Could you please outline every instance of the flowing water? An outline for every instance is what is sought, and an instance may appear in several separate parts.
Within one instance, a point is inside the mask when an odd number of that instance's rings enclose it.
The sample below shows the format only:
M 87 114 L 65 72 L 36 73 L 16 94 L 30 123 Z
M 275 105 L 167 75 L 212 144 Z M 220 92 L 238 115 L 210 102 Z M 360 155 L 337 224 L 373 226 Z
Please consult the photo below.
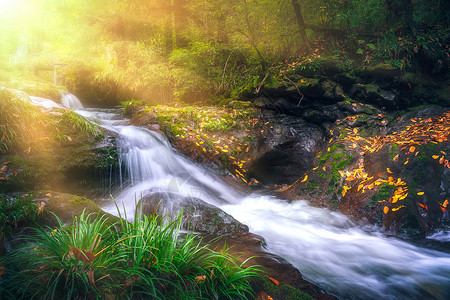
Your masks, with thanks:
M 300 270 L 304 277 L 342 299 L 450 299 L 450 254 L 416 246 L 395 238 L 386 237 L 374 228 L 364 228 L 355 224 L 344 215 L 324 209 L 309 206 L 304 200 L 290 204 L 270 196 L 257 194 L 243 195 L 228 186 L 203 168 L 175 152 L 163 136 L 155 132 L 129 125 L 112 110 L 78 110 L 77 112 L 100 123 L 118 136 L 121 162 L 124 166 L 121 175 L 122 188 L 114 197 L 120 205 L 124 204 L 129 216 L 133 209 L 137 198 L 150 193 L 165 191 L 200 198 L 204 201 L 220 207 L 241 222 L 248 225 L 251 231 L 266 238 L 268 251 L 279 255 L 287 260 Z M 109 205 L 104 209 L 116 214 L 115 206 Z

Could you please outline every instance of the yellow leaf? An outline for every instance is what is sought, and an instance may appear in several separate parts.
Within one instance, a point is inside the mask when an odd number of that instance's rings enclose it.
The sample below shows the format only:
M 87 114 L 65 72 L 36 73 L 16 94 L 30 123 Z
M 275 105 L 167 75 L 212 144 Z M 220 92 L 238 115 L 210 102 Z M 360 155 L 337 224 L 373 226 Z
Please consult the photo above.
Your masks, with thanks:
M 439 155 L 433 155 L 432 158 L 435 159 L 439 158 Z
M 398 153 L 393 159 L 393 161 L 398 161 L 398 155 L 399 157 Z
M 305 175 L 305 176 L 301 182 L 303 182 L 307 181 L 308 177 L 308 175 Z
M 417 195 L 424 195 L 424 192 L 418 192 Z
M 405 165 L 409 163 L 409 158 L 405 161 L 404 165 Z
M 345 177 L 345 172 L 344 172 L 340 170 L 338 171 L 341 177 Z
M 387 214 L 389 210 L 389 207 L 385 206 L 383 210 L 384 214 Z
M 318 167 L 313 168 L 313 170 L 319 169 L 317 168 L 320 166 L 316 166 Z
M 391 174 L 394 173 L 389 169 L 391 168 L 387 168 L 387 172 Z
M 396 208 L 393 208 L 392 211 L 396 211 L 400 209 L 400 208 L 407 207 L 403 205 L 400 206 Z

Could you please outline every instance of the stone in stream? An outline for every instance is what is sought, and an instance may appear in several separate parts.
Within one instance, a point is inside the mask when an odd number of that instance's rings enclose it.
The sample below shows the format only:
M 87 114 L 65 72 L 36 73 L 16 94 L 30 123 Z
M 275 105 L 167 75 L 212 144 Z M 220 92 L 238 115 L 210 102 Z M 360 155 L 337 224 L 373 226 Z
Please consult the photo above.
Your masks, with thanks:
M 139 202 L 138 207 L 142 206 L 142 211 L 144 215 L 154 215 L 167 216 L 172 219 L 176 219 L 182 209 L 183 211 L 183 228 L 198 232 L 205 234 L 217 235 L 230 234 L 235 234 L 241 232 L 248 232 L 248 226 L 241 223 L 236 220 L 230 215 L 224 212 L 220 209 L 197 198 L 191 197 L 186 197 L 173 193 L 168 193 L 157 192 L 143 197 Z

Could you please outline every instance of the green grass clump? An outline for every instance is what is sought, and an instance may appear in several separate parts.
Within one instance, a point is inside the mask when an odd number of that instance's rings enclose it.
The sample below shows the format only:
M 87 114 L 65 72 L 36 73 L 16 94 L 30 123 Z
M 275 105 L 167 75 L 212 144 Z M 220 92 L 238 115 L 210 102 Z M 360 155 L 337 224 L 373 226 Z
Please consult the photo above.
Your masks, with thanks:
M 98 139 L 102 138 L 102 133 L 97 126 L 89 122 L 81 116 L 69 110 L 62 111 L 62 114 L 52 114 L 41 109 L 31 104 L 28 96 L 24 93 L 4 88 L 0 88 L 0 154 L 4 154 L 18 152 L 31 152 L 42 153 L 54 146 L 54 140 L 71 141 L 72 139 L 69 134 L 83 134 Z
M 130 223 L 123 219 L 114 223 L 107 218 L 91 214 L 83 214 L 75 219 L 72 226 L 64 226 L 60 220 L 58 228 L 36 229 L 36 233 L 27 239 L 32 242 L 9 255 L 6 259 L 8 272 L 3 283 L 4 293 L 18 298 L 61 299 L 87 299 L 104 298 L 114 295 L 121 298 L 176 299 L 246 299 L 254 296 L 250 286 L 250 280 L 259 274 L 257 267 L 244 268 L 225 251 L 216 252 L 209 249 L 197 235 L 180 233 L 181 215 L 175 220 L 167 220 L 158 216 L 148 217 L 138 212 L 134 221 Z
M 39 206 L 32 201 L 32 196 L 30 195 L 22 197 L 10 197 L 3 195 L 0 198 L 0 230 L 8 235 L 17 228 L 22 225 L 32 222 L 36 221 L 40 212 Z

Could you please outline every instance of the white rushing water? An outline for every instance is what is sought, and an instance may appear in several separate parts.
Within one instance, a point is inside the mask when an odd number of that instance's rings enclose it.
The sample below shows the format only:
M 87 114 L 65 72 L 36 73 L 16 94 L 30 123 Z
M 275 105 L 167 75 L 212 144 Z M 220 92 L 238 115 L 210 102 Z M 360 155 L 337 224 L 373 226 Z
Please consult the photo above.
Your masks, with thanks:
M 248 225 L 251 231 L 266 238 L 268 250 L 286 259 L 301 271 L 305 278 L 343 299 L 450 299 L 450 255 L 445 253 L 415 246 L 397 239 L 384 236 L 375 230 L 369 232 L 351 222 L 347 217 L 339 213 L 309 206 L 306 201 L 299 201 L 291 204 L 267 195 L 241 195 L 199 166 L 175 152 L 163 136 L 155 132 L 129 125 L 109 111 L 80 110 L 79 113 L 102 122 L 104 127 L 117 134 L 122 153 L 120 158 L 125 167 L 122 172 L 125 188 L 114 197 L 120 206 L 124 204 L 128 214 L 134 210 L 136 199 L 146 194 L 164 191 L 180 194 L 186 196 L 193 196 L 220 207 L 241 222 Z M 110 212 L 117 215 L 114 205 L 104 208 Z
M 64 107 L 75 110 L 76 109 L 82 109 L 83 107 L 83 106 L 80 100 L 74 95 L 70 93 L 64 92 L 62 92 L 62 95 L 61 102 Z
M 60 105 L 49 99 L 43 98 L 41 97 L 29 96 L 30 100 L 33 105 L 41 107 L 47 110 L 50 110 L 56 108 L 62 108 L 64 107 Z

